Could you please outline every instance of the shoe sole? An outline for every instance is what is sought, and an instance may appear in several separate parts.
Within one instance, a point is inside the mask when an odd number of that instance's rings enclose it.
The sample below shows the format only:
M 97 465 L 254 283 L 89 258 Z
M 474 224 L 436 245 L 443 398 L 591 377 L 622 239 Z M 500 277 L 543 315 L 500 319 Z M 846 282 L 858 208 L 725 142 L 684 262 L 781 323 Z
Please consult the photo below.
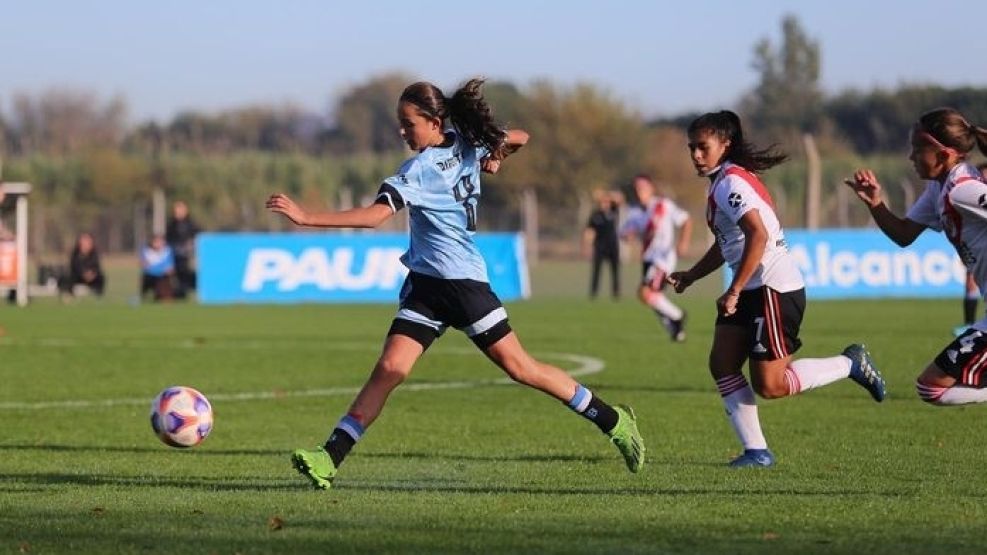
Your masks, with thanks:
M 855 379 L 853 380 L 866 389 L 875 401 L 879 403 L 883 401 L 886 397 L 886 382 L 880 372 L 874 364 L 870 354 L 865 347 L 861 345 L 859 366 L 861 367 L 864 381 L 859 381 Z M 875 380 L 873 384 L 866 382 L 867 372 L 862 370 L 865 366 L 870 368 L 871 372 Z M 852 358 L 852 363 L 857 363 Z
M 330 489 L 331 485 L 331 482 L 313 473 L 312 469 L 308 462 L 303 455 L 294 452 L 291 457 L 293 466 L 297 472 L 308 479 L 317 489 L 326 490 Z

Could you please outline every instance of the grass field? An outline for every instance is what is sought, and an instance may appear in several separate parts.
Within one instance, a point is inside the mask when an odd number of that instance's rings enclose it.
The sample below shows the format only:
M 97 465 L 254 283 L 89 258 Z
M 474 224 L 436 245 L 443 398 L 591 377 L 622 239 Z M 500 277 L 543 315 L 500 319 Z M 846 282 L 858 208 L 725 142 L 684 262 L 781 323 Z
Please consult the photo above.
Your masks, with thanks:
M 543 264 L 535 273 L 535 300 L 509 305 L 513 325 L 532 352 L 566 368 L 590 373 L 580 378 L 606 400 L 634 405 L 649 447 L 649 463 L 639 475 L 629 475 L 614 448 L 588 423 L 548 398 L 516 386 L 491 383 L 502 376 L 457 333 L 447 334 L 424 358 L 405 389 L 397 391 L 381 418 L 352 453 L 331 492 L 315 492 L 289 467 L 288 454 L 294 447 L 319 445 L 369 371 L 394 310 L 392 306 L 205 307 L 190 304 L 129 306 L 120 284 L 110 299 L 65 305 L 49 300 L 22 310 L 0 307 L 0 552 L 324 553 L 445 552 L 667 553 L 984 553 L 987 501 L 983 468 L 987 407 L 936 409 L 917 401 L 912 383 L 917 372 L 945 344 L 960 312 L 959 301 L 811 302 L 802 333 L 805 357 L 835 354 L 851 341 L 866 341 L 889 380 L 890 399 L 878 406 L 853 383 L 844 382 L 791 399 L 761 403 L 761 419 L 780 464 L 767 471 L 731 470 L 723 464 L 739 450 L 705 366 L 711 331 L 713 283 L 682 301 L 692 316 L 689 341 L 670 345 L 649 313 L 631 301 L 583 301 L 584 266 Z M 171 384 L 193 385 L 213 399 L 217 427 L 202 446 L 185 451 L 166 448 L 152 435 L 146 414 L 151 397 Z

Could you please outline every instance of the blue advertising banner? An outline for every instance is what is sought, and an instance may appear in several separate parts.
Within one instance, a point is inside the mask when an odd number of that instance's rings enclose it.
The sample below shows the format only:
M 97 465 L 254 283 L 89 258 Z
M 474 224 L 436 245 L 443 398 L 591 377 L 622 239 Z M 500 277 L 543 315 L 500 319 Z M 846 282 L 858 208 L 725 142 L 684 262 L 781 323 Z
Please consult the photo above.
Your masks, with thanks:
M 208 303 L 396 302 L 407 271 L 399 259 L 408 247 L 407 234 L 388 233 L 204 233 L 197 236 L 198 296 L 200 302 Z M 503 301 L 530 297 L 523 235 L 514 233 L 482 233 L 474 237 L 485 260 L 492 288 Z
M 906 248 L 899 248 L 878 229 L 826 229 L 813 231 L 797 229 L 784 231 L 790 251 L 797 261 L 805 279 L 807 295 L 811 299 L 828 299 L 899 297 L 957 297 L 963 294 L 965 281 L 965 269 L 953 247 L 942 234 L 929 231 L 923 232 L 914 243 Z M 725 273 L 725 285 L 729 285 L 730 271 Z

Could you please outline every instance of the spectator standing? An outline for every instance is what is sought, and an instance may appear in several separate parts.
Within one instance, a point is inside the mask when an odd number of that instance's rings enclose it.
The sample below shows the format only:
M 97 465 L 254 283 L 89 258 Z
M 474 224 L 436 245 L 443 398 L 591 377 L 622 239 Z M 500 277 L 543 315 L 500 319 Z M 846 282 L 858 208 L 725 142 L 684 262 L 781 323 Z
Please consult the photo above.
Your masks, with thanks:
M 196 273 L 193 267 L 193 261 L 195 252 L 195 238 L 200 230 L 190 216 L 187 204 L 179 200 L 172 205 L 173 213 L 167 224 L 165 238 L 174 255 L 175 273 L 175 297 L 184 298 L 189 291 L 196 290 Z

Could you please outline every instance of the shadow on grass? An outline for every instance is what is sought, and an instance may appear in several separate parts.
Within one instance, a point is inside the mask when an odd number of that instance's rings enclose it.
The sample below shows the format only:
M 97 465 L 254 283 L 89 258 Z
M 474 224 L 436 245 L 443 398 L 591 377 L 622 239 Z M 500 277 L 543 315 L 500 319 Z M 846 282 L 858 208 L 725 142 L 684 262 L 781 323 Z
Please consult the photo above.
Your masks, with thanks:
M 176 449 L 163 446 L 148 447 L 130 446 L 71 445 L 63 444 L 0 444 L 0 451 L 31 451 L 36 450 L 54 452 L 135 453 L 165 453 L 186 452 L 193 453 L 197 456 L 225 456 L 229 455 L 250 456 L 286 456 L 290 452 L 286 450 L 260 449 L 210 449 L 206 447 L 200 447 L 193 450 L 185 449 Z
M 614 460 L 616 456 L 612 457 L 607 456 L 563 454 L 484 455 L 452 453 L 398 452 L 359 452 L 358 457 L 392 459 L 415 459 L 461 461 L 515 462 L 582 462 L 593 463 Z
M 130 453 L 171 454 L 179 451 L 192 453 L 196 456 L 268 456 L 287 457 L 291 450 L 253 449 L 219 449 L 197 448 L 193 450 L 179 450 L 163 447 L 90 446 L 82 445 L 51 444 L 0 444 L 0 451 L 36 451 L 57 452 Z M 611 460 L 615 457 L 576 455 L 570 454 L 481 455 L 466 453 L 384 452 L 358 452 L 353 453 L 355 457 L 394 459 L 416 459 L 464 461 L 515 462 L 586 462 L 593 463 Z
M 333 490 L 402 493 L 505 494 L 567 496 L 600 495 L 645 496 L 724 496 L 729 497 L 772 496 L 821 497 L 850 496 L 894 498 L 899 494 L 847 488 L 794 488 L 790 487 L 739 489 L 734 484 L 726 484 L 719 488 L 706 486 L 692 487 L 661 487 L 631 486 L 596 487 L 565 487 L 471 483 L 440 478 L 432 479 L 424 478 L 401 481 L 383 481 L 379 482 L 343 480 L 334 483 Z M 170 477 L 146 477 L 94 474 L 39 473 L 35 474 L 0 474 L 0 483 L 54 486 L 62 485 L 95 487 L 114 486 L 151 488 L 176 488 L 231 492 L 312 491 L 310 486 L 296 477 L 277 479 L 254 477 L 241 477 L 237 479 L 196 476 Z M 29 488 L 0 486 L 0 491 L 24 491 Z
M 266 492 L 278 490 L 297 490 L 305 485 L 296 478 L 273 479 L 257 477 L 219 478 L 198 476 L 168 477 L 148 477 L 94 474 L 36 473 L 34 474 L 0 474 L 0 482 L 19 484 L 40 484 L 50 486 L 61 485 L 84 486 L 107 486 L 185 488 L 224 491 Z
M 785 488 L 739 489 L 734 485 L 725 485 L 721 488 L 703 487 L 652 487 L 630 486 L 598 487 L 564 487 L 451 483 L 444 481 L 434 482 L 430 480 L 413 480 L 406 482 L 370 482 L 342 480 L 334 483 L 333 489 L 348 491 L 439 493 L 478 494 L 510 494 L 568 496 L 588 496 L 611 495 L 634 496 L 723 496 L 730 497 L 775 496 L 818 497 L 829 498 L 835 496 L 854 496 L 892 498 L 899 495 L 885 492 L 847 489 L 811 489 Z

